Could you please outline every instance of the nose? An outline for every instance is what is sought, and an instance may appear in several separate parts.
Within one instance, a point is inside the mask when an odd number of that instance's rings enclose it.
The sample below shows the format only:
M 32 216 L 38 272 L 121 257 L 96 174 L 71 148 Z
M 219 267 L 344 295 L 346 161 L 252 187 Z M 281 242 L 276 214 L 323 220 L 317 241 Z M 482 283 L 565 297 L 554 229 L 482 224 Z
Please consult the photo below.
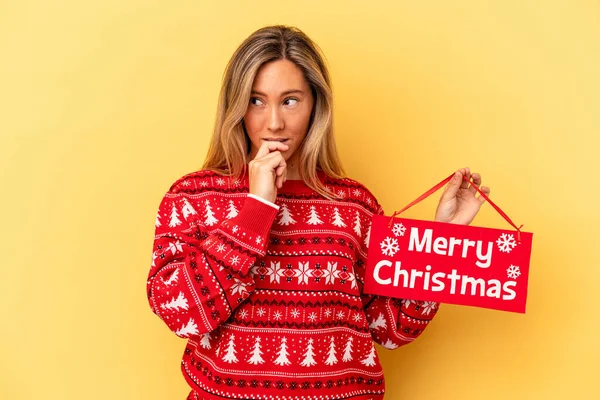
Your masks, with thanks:
M 268 129 L 271 131 L 276 131 L 280 130 L 284 128 L 284 124 L 283 117 L 281 116 L 279 108 L 276 106 L 271 106 L 268 112 L 269 113 L 268 118 Z

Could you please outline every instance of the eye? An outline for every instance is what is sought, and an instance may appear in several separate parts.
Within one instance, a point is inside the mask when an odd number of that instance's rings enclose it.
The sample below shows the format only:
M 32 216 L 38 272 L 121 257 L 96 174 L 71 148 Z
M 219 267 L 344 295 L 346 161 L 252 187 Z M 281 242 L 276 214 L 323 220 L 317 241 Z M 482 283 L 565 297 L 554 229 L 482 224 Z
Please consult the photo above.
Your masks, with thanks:
M 289 97 L 290 98 L 286 98 L 285 102 L 290 101 L 295 101 L 296 103 L 289 104 L 292 105 L 296 105 L 299 100 L 297 98 Z
M 250 103 L 254 105 L 258 105 L 252 102 L 254 101 L 255 100 L 256 100 L 260 102 L 261 104 L 262 102 L 259 98 L 253 97 L 250 99 Z

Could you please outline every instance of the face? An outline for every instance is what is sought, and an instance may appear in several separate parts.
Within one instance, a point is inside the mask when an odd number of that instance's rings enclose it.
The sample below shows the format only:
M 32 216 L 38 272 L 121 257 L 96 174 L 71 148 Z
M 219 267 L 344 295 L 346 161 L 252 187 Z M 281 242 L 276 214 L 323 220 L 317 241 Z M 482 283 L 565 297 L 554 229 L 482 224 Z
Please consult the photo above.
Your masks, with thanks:
M 282 153 L 289 166 L 297 165 L 295 154 L 307 134 L 312 109 L 314 100 L 309 86 L 304 77 L 300 68 L 290 61 L 283 59 L 264 64 L 260 67 L 254 80 L 249 104 L 244 117 L 244 122 L 251 144 L 249 160 L 254 159 L 259 148 L 267 139 L 282 140 L 290 147 Z

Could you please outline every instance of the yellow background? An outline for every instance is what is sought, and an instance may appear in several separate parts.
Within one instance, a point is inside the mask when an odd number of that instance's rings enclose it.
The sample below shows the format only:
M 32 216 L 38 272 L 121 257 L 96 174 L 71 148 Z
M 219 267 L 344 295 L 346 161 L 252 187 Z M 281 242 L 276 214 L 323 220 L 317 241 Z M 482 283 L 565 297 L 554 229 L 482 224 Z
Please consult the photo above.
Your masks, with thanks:
M 2 226 L 0 389 L 1 399 L 185 399 L 188 389 L 178 366 L 185 346 L 150 310 L 145 291 L 156 213 L 162 195 L 177 178 L 199 168 L 207 150 L 222 73 L 235 48 L 256 28 L 279 23 L 299 26 L 324 49 L 334 82 L 336 139 L 349 176 L 369 186 L 390 215 L 456 169 L 469 165 L 492 188 L 491 197 L 515 222 L 534 234 L 527 314 L 445 305 L 418 341 L 392 352 L 378 347 L 388 386 L 386 399 L 598 399 L 598 266 L 600 103 L 600 3 L 596 1 L 301 1 L 221 2 L 195 1 L 0 1 L 0 162 Z M 473 225 L 501 228 L 510 227 L 487 203 Z M 432 219 L 440 192 L 403 215 L 410 218 Z

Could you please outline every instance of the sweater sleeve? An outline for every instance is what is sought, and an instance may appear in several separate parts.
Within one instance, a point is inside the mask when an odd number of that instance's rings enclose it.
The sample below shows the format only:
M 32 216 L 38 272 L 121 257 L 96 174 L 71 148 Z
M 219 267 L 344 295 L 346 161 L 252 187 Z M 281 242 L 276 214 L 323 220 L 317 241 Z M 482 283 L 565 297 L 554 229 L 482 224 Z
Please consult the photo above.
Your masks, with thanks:
M 363 287 L 366 262 L 367 258 L 368 246 L 361 241 L 361 245 L 358 249 L 357 270 L 358 282 L 367 322 L 374 341 L 388 349 L 394 349 L 412 342 L 421 334 L 435 315 L 440 303 L 434 302 L 395 298 L 363 293 Z M 375 206 L 379 215 L 384 215 L 383 208 L 375 201 Z M 371 219 L 373 214 L 369 213 L 367 219 Z
M 276 216 L 279 206 L 247 194 L 236 216 L 219 222 L 213 216 L 216 199 L 209 195 L 202 196 L 197 193 L 190 195 L 185 188 L 176 182 L 164 196 L 160 204 L 157 217 L 151 268 L 147 280 L 147 297 L 152 310 L 178 337 L 192 337 L 212 331 L 228 320 L 234 309 L 254 291 L 254 280 L 249 271 L 256 259 L 265 255 L 271 226 Z M 207 211 L 202 218 L 195 209 L 201 207 Z

